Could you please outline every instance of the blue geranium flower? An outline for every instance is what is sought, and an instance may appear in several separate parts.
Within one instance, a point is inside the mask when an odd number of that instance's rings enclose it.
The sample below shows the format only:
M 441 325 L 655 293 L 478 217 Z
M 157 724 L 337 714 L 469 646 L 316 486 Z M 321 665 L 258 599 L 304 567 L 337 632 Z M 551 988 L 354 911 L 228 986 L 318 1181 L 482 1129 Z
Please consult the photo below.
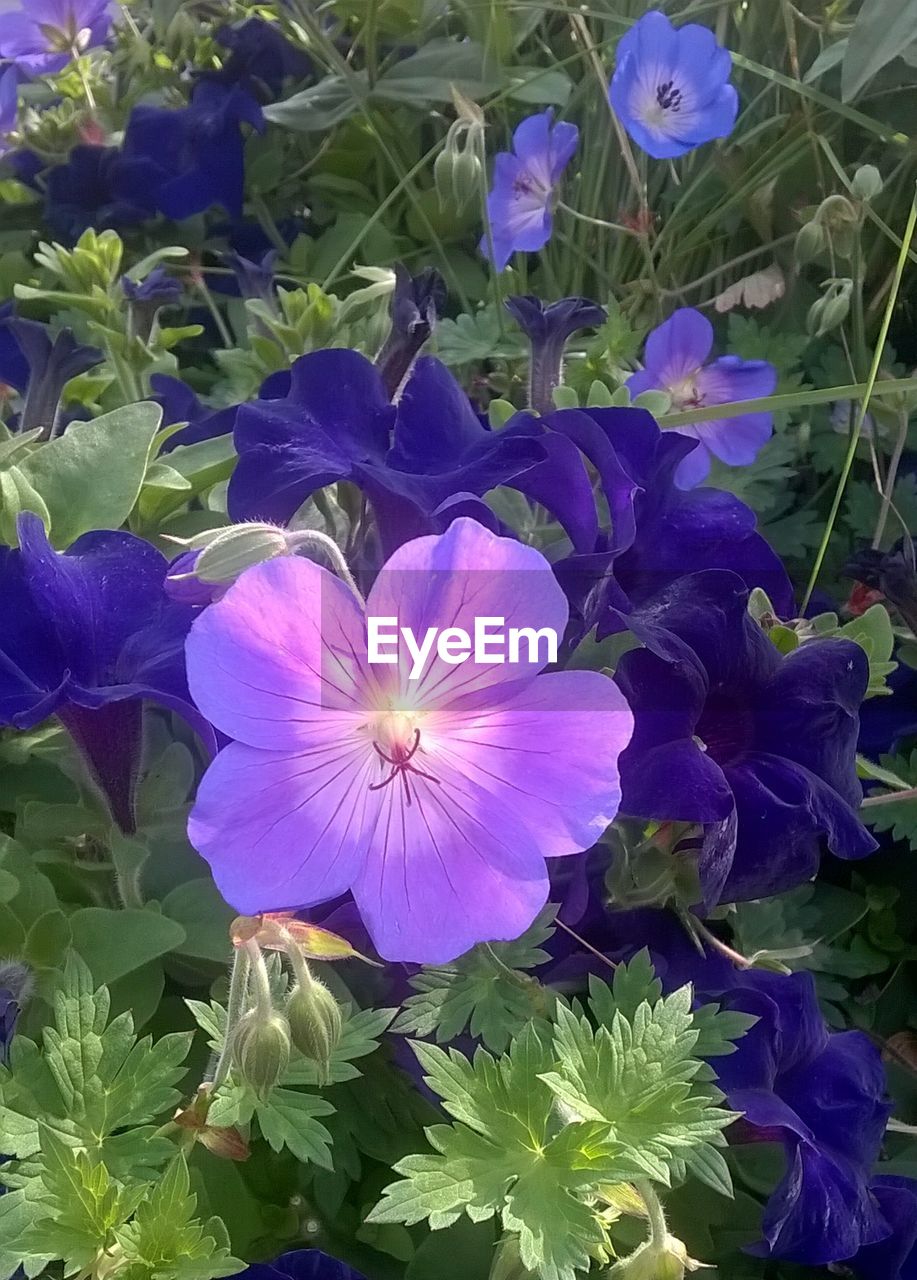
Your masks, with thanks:
M 252 1264 L 235 1276 L 234 1280 L 365 1280 L 362 1275 L 345 1263 L 317 1249 L 303 1249 L 285 1253 L 272 1262 Z
M 109 0 L 23 0 L 19 8 L 0 14 L 0 58 L 10 60 L 29 74 L 46 74 L 58 71 L 89 48 L 103 44 L 110 30 L 113 7 Z
M 734 125 L 738 109 L 737 92 L 729 82 L 732 55 L 718 44 L 712 30 L 692 23 L 676 29 L 664 13 L 654 10 L 643 15 L 618 43 L 616 67 L 609 90 L 611 104 L 630 136 L 647 153 L 658 160 L 678 157 L 713 139 L 728 136 Z
M 707 364 L 714 337 L 711 322 L 699 310 L 681 308 L 646 338 L 643 370 L 632 375 L 626 383 L 633 397 L 653 388 L 668 392 L 676 412 L 771 396 L 778 382 L 775 366 L 763 360 L 748 361 L 729 354 Z M 714 456 L 726 463 L 739 466 L 752 463 L 773 432 L 773 415 L 767 411 L 732 416 L 675 428 L 681 434 L 699 441 L 700 447 L 685 455 L 674 476 L 679 487 L 690 488 L 704 481 Z
M 4 156 L 10 149 L 8 137 L 16 128 L 18 116 L 18 97 L 19 75 L 16 66 L 10 66 L 0 71 L 0 157 Z
M 495 159 L 493 185 L 488 197 L 487 206 L 493 244 L 494 262 L 498 270 L 505 269 L 514 251 L 538 251 L 549 241 L 552 230 L 555 189 L 578 144 L 579 132 L 573 124 L 562 122 L 553 125 L 553 111 L 549 109 L 526 118 L 516 129 L 513 136 L 513 153 L 499 152 Z M 489 255 L 487 236 L 481 240 L 481 252 Z
M 748 591 L 734 573 L 712 569 L 682 577 L 628 618 L 628 625 L 646 647 L 624 654 L 615 675 L 635 715 L 635 732 L 620 761 L 623 812 L 643 818 L 701 823 L 723 834 L 700 858 L 699 869 L 705 904 L 755 898 L 783 891 L 810 879 L 818 869 L 822 838 L 836 856 L 847 859 L 863 858 L 878 846 L 856 816 L 863 796 L 855 765 L 859 707 L 869 679 L 865 651 L 850 641 L 831 639 L 810 641 L 784 657 L 747 613 Z
M 184 642 L 194 611 L 171 601 L 162 590 L 168 562 L 148 543 L 126 532 L 104 531 L 84 534 L 63 554 L 51 548 L 39 516 L 24 512 L 18 519 L 20 549 L 0 548 L 0 586 L 5 605 L 0 621 L 0 723 L 27 730 L 55 714 L 68 729 L 122 829 L 133 830 L 133 793 L 140 757 L 143 700 L 150 700 L 181 715 L 215 748 L 212 730 L 190 702 L 185 677 Z

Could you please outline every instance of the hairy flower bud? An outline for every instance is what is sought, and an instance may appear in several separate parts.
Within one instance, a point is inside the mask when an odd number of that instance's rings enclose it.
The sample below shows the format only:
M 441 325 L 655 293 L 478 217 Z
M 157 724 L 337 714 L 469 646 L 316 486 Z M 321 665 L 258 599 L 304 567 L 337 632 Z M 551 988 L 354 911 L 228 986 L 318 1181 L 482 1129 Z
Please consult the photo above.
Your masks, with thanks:
M 233 1063 L 246 1083 L 250 1085 L 260 1099 L 264 1100 L 278 1083 L 289 1063 L 291 1042 L 289 1025 L 285 1017 L 276 1011 L 269 1013 L 254 1007 L 240 1019 L 233 1036 L 232 1047 Z
M 883 181 L 879 171 L 874 165 L 863 165 L 858 168 L 852 179 L 852 189 L 855 195 L 861 200 L 870 201 L 880 194 L 883 189 Z
M 697 1270 L 705 1265 L 689 1257 L 683 1241 L 671 1235 L 667 1235 L 664 1245 L 648 1241 L 627 1257 L 615 1264 L 607 1274 L 608 1280 L 684 1280 L 686 1272 Z
M 807 331 L 817 337 L 823 336 L 843 323 L 849 313 L 852 290 L 852 281 L 846 278 L 832 281 L 825 296 L 812 305 L 807 316 Z
M 285 1011 L 289 1024 L 292 1041 L 299 1051 L 317 1064 L 320 1079 L 322 1083 L 328 1083 L 331 1057 L 341 1035 L 343 1020 L 341 1009 L 331 992 L 324 984 L 310 976 L 305 984 L 298 982 L 290 994 Z
M 291 548 L 286 531 L 276 526 L 259 522 L 245 522 L 222 529 L 202 550 L 194 568 L 195 576 L 208 583 L 228 584 L 234 581 L 245 569 L 269 559 L 290 553 Z
M 804 224 L 797 234 L 794 246 L 795 259 L 798 265 L 805 265 L 816 259 L 826 248 L 826 235 L 820 223 L 811 221 Z

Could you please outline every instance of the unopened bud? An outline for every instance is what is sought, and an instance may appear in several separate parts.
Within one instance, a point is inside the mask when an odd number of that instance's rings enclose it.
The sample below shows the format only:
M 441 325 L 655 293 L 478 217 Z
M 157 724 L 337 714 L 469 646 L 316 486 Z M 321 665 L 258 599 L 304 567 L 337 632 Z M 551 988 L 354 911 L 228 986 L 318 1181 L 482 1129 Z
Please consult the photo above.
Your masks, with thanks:
M 826 295 L 813 304 L 807 316 L 807 331 L 817 337 L 823 336 L 843 323 L 849 313 L 852 290 L 852 282 L 849 278 L 833 281 Z
M 289 1063 L 291 1042 L 289 1026 L 285 1017 L 276 1011 L 268 1014 L 254 1007 L 241 1018 L 233 1035 L 232 1050 L 233 1062 L 239 1073 L 260 1099 L 264 1100 L 282 1077 Z
M 855 195 L 861 200 L 870 201 L 880 194 L 883 189 L 883 181 L 879 171 L 874 165 L 863 165 L 858 168 L 852 179 L 852 189 Z
M 309 976 L 305 984 L 298 982 L 290 994 L 286 1008 L 292 1042 L 302 1054 L 316 1063 L 321 1083 L 328 1083 L 332 1054 L 340 1039 L 343 1025 L 343 1016 L 339 1005 L 325 984 Z
M 479 190 L 483 174 L 482 165 L 477 146 L 477 139 L 480 126 L 460 118 L 451 126 L 443 149 L 437 157 L 434 166 L 434 183 L 441 209 L 460 214 Z
M 615 1264 L 607 1274 L 607 1280 L 684 1280 L 686 1272 L 693 1272 L 705 1266 L 688 1256 L 684 1242 L 669 1234 L 663 1244 L 655 1244 L 648 1241 L 627 1257 Z
M 812 221 L 804 224 L 797 234 L 794 246 L 794 253 L 797 264 L 804 265 L 816 259 L 824 250 L 826 246 L 826 237 L 823 227 L 817 222 Z
M 195 576 L 205 582 L 216 584 L 228 584 L 235 581 L 245 569 L 275 557 L 290 554 L 290 544 L 285 530 L 273 525 L 257 522 L 247 522 L 234 525 L 222 530 L 203 548 L 194 568 Z

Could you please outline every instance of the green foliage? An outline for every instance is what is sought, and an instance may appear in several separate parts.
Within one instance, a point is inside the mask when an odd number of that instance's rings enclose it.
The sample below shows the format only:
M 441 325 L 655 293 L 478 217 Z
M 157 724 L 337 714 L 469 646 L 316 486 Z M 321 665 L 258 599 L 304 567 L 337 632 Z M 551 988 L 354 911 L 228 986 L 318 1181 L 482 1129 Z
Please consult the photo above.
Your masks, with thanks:
M 899 801 L 890 800 L 863 810 L 863 819 L 876 833 L 889 832 L 893 840 L 906 841 L 912 849 L 917 850 L 917 807 L 912 800 L 906 797 Z M 880 757 L 880 765 L 901 780 L 908 788 L 917 787 L 917 749 L 899 756 L 885 755 Z M 895 789 L 880 788 L 873 795 L 893 796 Z
M 450 1041 L 467 1030 L 493 1052 L 501 1052 L 533 1016 L 544 1017 L 550 1013 L 554 997 L 535 979 L 522 971 L 545 963 L 549 955 L 539 947 L 552 933 L 553 908 L 547 907 L 524 935 L 515 941 L 477 946 L 447 966 L 425 966 L 410 982 L 418 994 L 407 998 L 392 1027 L 394 1031 L 423 1037 L 434 1035 L 438 1043 Z
M 712 1013 L 695 1020 L 689 987 L 664 998 L 645 953 L 617 971 L 613 987 L 593 981 L 588 1011 L 559 1005 L 555 1024 L 532 1018 L 500 1059 L 479 1048 L 471 1062 L 459 1052 L 417 1042 L 414 1047 L 427 1081 L 456 1123 L 426 1129 L 434 1154 L 408 1156 L 394 1167 L 403 1178 L 390 1186 L 368 1219 L 372 1222 L 428 1222 L 433 1231 L 447 1227 L 463 1214 L 477 1222 L 498 1215 L 505 1230 L 517 1237 L 522 1265 L 545 1280 L 569 1280 L 594 1257 L 607 1256 L 606 1221 L 600 1212 L 603 1186 L 648 1176 L 667 1185 L 689 1168 L 718 1191 L 730 1192 L 729 1174 L 718 1148 L 725 1143 L 722 1131 L 734 1117 L 718 1105 L 721 1095 L 708 1083 L 709 1071 L 697 1055 L 702 1035 L 704 1052 L 726 1051 L 729 1037 L 742 1033 L 752 1020 Z
M 184 1157 L 150 1122 L 172 1111 L 181 1096 L 174 1086 L 182 1078 L 191 1033 L 172 1033 L 157 1040 L 136 1038 L 129 1011 L 109 1019 L 110 998 L 106 987 L 96 989 L 85 962 L 71 954 L 55 997 L 53 1022 L 42 1030 L 42 1047 L 20 1035 L 13 1040 L 9 1067 L 0 1069 L 0 1144 L 13 1157 L 2 1172 L 10 1189 L 0 1203 L 0 1272 L 7 1278 L 21 1261 L 33 1271 L 49 1260 L 59 1260 L 67 1277 L 82 1271 L 117 1276 L 123 1280 L 212 1280 L 235 1273 L 242 1264 L 230 1254 L 226 1229 L 219 1220 L 197 1221 Z

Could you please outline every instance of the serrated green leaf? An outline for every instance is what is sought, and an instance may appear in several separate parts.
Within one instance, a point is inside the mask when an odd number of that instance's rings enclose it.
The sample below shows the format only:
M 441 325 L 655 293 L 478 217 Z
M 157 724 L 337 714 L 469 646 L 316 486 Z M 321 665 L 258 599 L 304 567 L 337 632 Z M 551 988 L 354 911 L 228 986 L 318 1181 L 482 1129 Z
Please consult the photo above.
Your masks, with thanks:
M 331 1115 L 334 1110 L 332 1104 L 322 1098 L 285 1088 L 275 1088 L 266 1102 L 259 1102 L 254 1109 L 261 1132 L 273 1150 L 279 1151 L 286 1146 L 300 1161 L 317 1164 L 329 1169 L 333 1167 L 330 1151 L 332 1136 L 316 1117 Z

